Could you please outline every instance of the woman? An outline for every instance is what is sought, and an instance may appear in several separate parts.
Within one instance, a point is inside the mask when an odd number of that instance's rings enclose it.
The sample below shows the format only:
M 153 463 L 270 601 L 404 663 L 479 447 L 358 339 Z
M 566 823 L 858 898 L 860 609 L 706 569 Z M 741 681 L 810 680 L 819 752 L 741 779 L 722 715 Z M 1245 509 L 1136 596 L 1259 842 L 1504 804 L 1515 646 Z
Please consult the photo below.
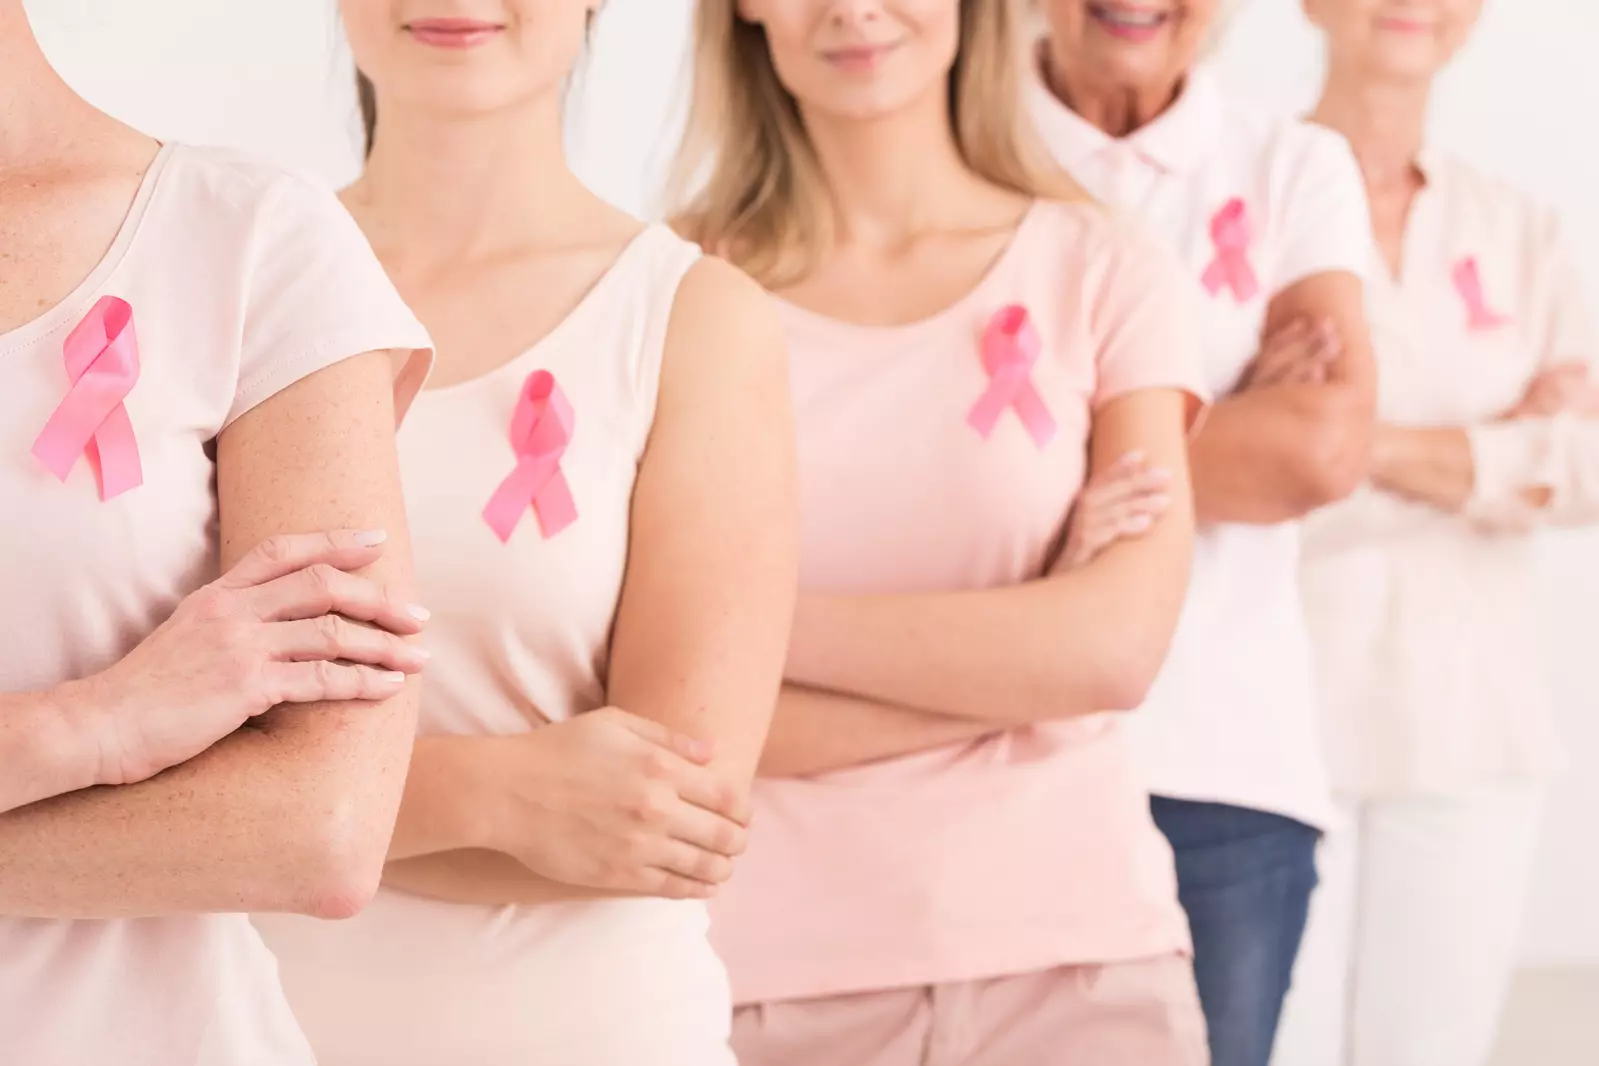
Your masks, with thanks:
M 1536 529 L 1599 521 L 1599 405 L 1590 372 L 1599 358 L 1581 284 L 1562 246 L 1557 219 L 1516 191 L 1425 144 L 1426 113 L 1433 83 L 1477 23 L 1481 0 L 1446 0 L 1404 5 L 1363 0 L 1323 0 L 1305 6 L 1328 40 L 1329 76 L 1313 118 L 1348 137 L 1365 177 L 1382 264 L 1371 285 L 1370 305 L 1382 386 L 1370 481 L 1353 499 L 1318 516 L 1308 528 L 1302 584 L 1317 655 L 1323 728 L 1344 816 L 1325 846 L 1323 878 L 1276 1061 L 1288 1066 L 1480 1066 L 1489 1055 L 1510 974 L 1553 748 L 1536 598 Z
M 580 54 L 593 0 L 512 0 L 474 5 L 470 20 L 454 4 L 345 0 L 342 10 L 374 124 L 366 173 L 343 195 L 402 291 L 442 343 L 438 371 L 399 441 L 434 658 L 384 889 L 364 916 L 335 927 L 279 918 L 260 923 L 321 1065 L 730 1065 L 728 979 L 708 940 L 705 902 L 742 847 L 748 790 L 775 699 L 794 596 L 796 502 L 784 353 L 770 300 L 747 278 L 660 226 L 645 226 L 603 203 L 576 180 L 562 157 L 562 89 Z
M 261 908 L 337 918 L 357 911 L 376 889 L 415 721 L 406 676 L 421 669 L 421 608 L 409 608 L 409 565 L 392 426 L 425 374 L 429 343 L 336 200 L 309 184 L 230 153 L 159 144 L 90 107 L 56 76 L 35 42 L 20 0 L 0 0 L 0 461 L 0 580 L 14 609 L 0 624 L 0 1026 L 0 1061 L 37 1066 L 214 1064 L 308 1066 L 312 1061 L 275 980 L 273 963 L 241 911 Z
M 1082 197 L 1026 134 L 1016 56 L 1026 9 L 1012 0 L 717 0 L 699 6 L 694 102 L 680 176 L 704 179 L 680 216 L 683 229 L 751 270 L 781 297 L 799 417 L 802 501 L 802 589 L 781 699 L 756 791 L 757 827 L 737 876 L 713 904 L 714 932 L 735 986 L 734 1045 L 744 1066 L 1203 1063 L 1203 1031 L 1171 869 L 1116 716 L 1094 713 L 1137 705 L 1160 661 L 1182 600 L 1192 535 L 1183 435 L 1197 408 L 1183 282 L 1170 256 Z M 1088 461 L 1147 507 L 1124 517 L 1125 536 L 1094 554 L 1099 520 L 1081 522 L 1059 562 L 1055 557 Z
M 1145 219 L 1175 247 L 1200 290 L 1206 383 L 1220 398 L 1190 447 L 1200 532 L 1188 601 L 1166 666 L 1138 717 L 1155 818 L 1174 846 L 1182 898 L 1195 940 L 1195 966 L 1216 1066 L 1263 1066 L 1267 1059 L 1316 878 L 1315 847 L 1332 811 L 1315 732 L 1309 649 L 1296 586 L 1300 517 L 1351 492 L 1365 475 L 1375 388 L 1360 280 L 1369 263 L 1369 220 L 1357 170 L 1346 145 L 1332 132 L 1260 114 L 1229 99 L 1195 59 L 1216 17 L 1217 0 L 1129 4 L 1113 0 L 1043 0 L 1049 35 L 1037 51 L 1032 98 L 1035 120 L 1058 160 L 1094 194 Z

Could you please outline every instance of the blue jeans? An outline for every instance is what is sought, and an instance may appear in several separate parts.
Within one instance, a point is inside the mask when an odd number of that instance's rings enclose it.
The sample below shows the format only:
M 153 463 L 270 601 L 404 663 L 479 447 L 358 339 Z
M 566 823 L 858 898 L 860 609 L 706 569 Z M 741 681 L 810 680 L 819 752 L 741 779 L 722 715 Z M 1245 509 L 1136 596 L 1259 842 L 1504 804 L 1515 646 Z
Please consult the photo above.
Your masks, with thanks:
M 1320 831 L 1297 821 L 1269 813 L 1227 805 L 1152 797 L 1152 817 L 1174 848 L 1180 900 L 1188 916 L 1194 942 L 1196 978 L 1209 1032 L 1212 1066 L 1267 1066 L 1306 921 L 1310 898 L 1317 882 L 1315 853 Z

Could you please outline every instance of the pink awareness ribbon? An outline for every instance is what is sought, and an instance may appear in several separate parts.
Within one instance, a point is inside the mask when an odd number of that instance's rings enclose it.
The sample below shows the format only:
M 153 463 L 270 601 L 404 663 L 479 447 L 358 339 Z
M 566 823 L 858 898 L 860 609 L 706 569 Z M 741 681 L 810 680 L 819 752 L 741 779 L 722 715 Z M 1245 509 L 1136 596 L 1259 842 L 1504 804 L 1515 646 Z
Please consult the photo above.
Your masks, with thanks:
M 1468 313 L 1468 327 L 1473 330 L 1488 330 L 1507 324 L 1511 318 L 1488 308 L 1484 293 L 1476 257 L 1467 256 L 1457 263 L 1453 271 L 1453 283 L 1466 305 Z
M 990 435 L 1006 407 L 1013 409 L 1038 448 L 1044 448 L 1054 436 L 1057 425 L 1031 380 L 1031 371 L 1040 354 L 1042 342 L 1024 307 L 1014 304 L 1003 307 L 992 316 L 981 338 L 981 355 L 983 366 L 990 376 L 989 384 L 969 412 L 967 422 L 986 440 Z
M 1236 197 L 1229 200 L 1213 217 L 1210 224 L 1210 235 L 1217 255 L 1203 272 L 1202 283 L 1213 297 L 1225 287 L 1231 289 L 1237 302 L 1246 304 L 1260 292 L 1259 283 L 1247 255 L 1253 236 L 1246 205 L 1242 199 Z
M 503 543 L 508 541 L 522 516 L 531 507 L 536 515 L 545 539 L 553 537 L 577 519 L 577 512 L 570 488 L 559 465 L 573 435 L 574 411 L 551 373 L 539 369 L 527 376 L 513 414 L 510 437 L 518 461 L 516 467 L 505 477 L 485 507 L 483 517 Z
M 65 482 L 78 457 L 83 454 L 98 472 L 102 502 L 109 500 L 142 484 L 142 471 L 137 443 L 124 401 L 139 379 L 140 367 L 131 305 L 115 296 L 103 296 L 67 337 L 63 348 L 70 389 L 32 445 L 32 454 L 61 481 Z

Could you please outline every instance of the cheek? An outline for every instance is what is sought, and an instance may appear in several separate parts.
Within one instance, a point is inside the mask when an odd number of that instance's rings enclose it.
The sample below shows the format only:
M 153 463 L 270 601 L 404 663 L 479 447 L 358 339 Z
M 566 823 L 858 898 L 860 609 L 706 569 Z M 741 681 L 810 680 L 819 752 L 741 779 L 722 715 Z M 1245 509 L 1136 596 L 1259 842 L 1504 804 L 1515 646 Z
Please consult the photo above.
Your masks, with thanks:
M 395 22 L 391 15 L 389 0 L 341 0 L 339 6 L 341 19 L 346 37 L 358 63 L 364 68 L 378 59 L 392 35 Z

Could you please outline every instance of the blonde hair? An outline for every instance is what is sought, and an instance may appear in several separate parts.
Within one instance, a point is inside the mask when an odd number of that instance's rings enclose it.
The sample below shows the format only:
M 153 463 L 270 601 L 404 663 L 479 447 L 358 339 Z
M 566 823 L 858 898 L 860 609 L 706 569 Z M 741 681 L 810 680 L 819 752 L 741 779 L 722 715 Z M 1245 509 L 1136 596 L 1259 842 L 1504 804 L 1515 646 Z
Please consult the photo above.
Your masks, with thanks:
M 773 65 L 763 28 L 738 16 L 736 0 L 699 0 L 695 30 L 694 69 L 688 119 L 669 185 L 680 233 L 727 257 L 770 288 L 791 282 L 813 269 L 832 243 L 834 226 L 825 177 L 804 127 L 797 101 L 782 84 Z M 1026 0 L 960 0 L 960 41 L 949 79 L 949 118 L 962 161 L 974 174 L 995 185 L 1030 197 L 1084 200 L 1087 194 L 1048 157 L 1025 109 L 1024 78 L 1029 65 Z

